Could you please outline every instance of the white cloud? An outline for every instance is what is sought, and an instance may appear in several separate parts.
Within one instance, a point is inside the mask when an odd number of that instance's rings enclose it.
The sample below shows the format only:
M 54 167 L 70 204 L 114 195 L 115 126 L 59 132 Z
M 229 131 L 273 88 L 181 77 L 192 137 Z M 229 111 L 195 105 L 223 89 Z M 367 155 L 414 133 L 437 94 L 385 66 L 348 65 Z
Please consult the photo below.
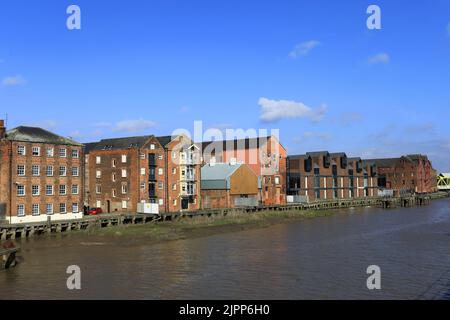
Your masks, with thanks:
M 22 76 L 18 75 L 14 76 L 11 76 L 3 78 L 2 83 L 2 85 L 7 86 L 16 86 L 25 84 L 26 81 L 25 80 Z
M 303 56 L 309 53 L 309 51 L 321 44 L 320 42 L 315 40 L 311 40 L 311 41 L 304 42 L 296 45 L 293 50 L 289 53 L 289 57 L 293 59 L 295 59 L 301 56 Z
M 386 64 L 390 62 L 390 56 L 386 53 L 379 53 L 368 58 L 369 65 L 370 64 L 380 64 L 378 63 Z
M 305 131 L 301 137 L 294 138 L 293 142 L 296 144 L 300 144 L 308 140 L 314 139 L 323 141 L 327 141 L 331 139 L 332 137 L 329 133 L 319 132 L 315 132 L 307 131 L 306 133 Z
M 139 132 L 153 127 L 157 124 L 153 121 L 141 119 L 137 119 L 139 120 L 127 120 L 121 121 L 116 124 L 114 128 L 114 131 L 135 132 Z
M 326 112 L 327 108 L 326 105 L 322 105 L 321 107 L 314 109 L 300 102 L 284 100 L 271 100 L 263 97 L 259 99 L 258 103 L 261 107 L 261 111 L 260 120 L 266 122 L 275 122 L 279 120 L 287 118 L 291 119 L 298 118 L 306 118 L 314 122 L 317 122 L 321 120 Z

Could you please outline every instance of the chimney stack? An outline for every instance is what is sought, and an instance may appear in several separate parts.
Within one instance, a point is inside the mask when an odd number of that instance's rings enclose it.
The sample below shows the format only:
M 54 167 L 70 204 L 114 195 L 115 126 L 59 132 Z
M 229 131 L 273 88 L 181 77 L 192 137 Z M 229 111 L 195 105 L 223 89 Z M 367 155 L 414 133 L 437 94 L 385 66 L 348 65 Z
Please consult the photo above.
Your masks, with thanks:
M 0 139 L 4 139 L 6 134 L 6 130 L 4 120 L 2 119 L 0 119 Z

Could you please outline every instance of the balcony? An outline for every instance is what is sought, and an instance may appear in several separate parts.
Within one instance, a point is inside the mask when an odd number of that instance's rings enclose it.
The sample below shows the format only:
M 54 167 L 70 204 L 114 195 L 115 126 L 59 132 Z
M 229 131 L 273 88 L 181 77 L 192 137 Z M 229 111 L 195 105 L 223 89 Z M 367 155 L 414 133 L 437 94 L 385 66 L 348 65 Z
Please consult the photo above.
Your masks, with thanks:
M 196 186 L 193 184 L 187 184 L 181 187 L 180 195 L 185 196 L 192 196 L 196 195 Z
M 190 173 L 183 175 L 182 176 L 181 180 L 184 181 L 196 181 L 195 174 L 191 173 L 193 174 L 188 174 Z

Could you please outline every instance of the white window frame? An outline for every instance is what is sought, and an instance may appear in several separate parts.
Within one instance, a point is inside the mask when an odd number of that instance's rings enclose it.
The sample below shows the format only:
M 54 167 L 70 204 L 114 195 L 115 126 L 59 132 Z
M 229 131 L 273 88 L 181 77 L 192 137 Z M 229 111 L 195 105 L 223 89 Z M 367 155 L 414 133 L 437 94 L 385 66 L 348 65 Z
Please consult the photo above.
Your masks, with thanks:
M 59 206 L 59 213 L 62 214 L 66 214 L 67 212 L 67 207 L 66 203 L 60 203 Z M 62 206 L 64 209 L 65 210 L 61 210 Z
M 67 186 L 63 184 L 59 185 L 59 195 L 63 195 L 61 196 L 67 195 Z
M 125 200 L 123 200 L 122 203 L 122 209 L 127 209 L 128 207 L 128 202 Z
M 38 204 L 32 204 L 32 212 L 31 210 L 32 216 L 39 216 L 40 214 L 40 205 Z M 35 211 L 35 208 L 37 208 L 37 211 Z
M 121 169 L 121 176 L 122 178 L 126 178 L 127 176 L 127 170 L 125 169 Z
M 52 185 L 46 185 L 45 192 L 46 196 L 53 196 L 54 194 L 54 186 Z M 48 191 L 52 190 L 51 191 L 51 192 Z
M 18 204 L 17 207 L 17 215 L 18 217 L 22 217 L 26 215 L 25 210 L 25 204 Z
M 121 186 L 121 190 L 122 194 L 127 194 L 128 192 L 128 188 L 127 184 L 122 184 Z
M 164 174 L 164 172 L 162 168 L 158 168 L 158 175 L 160 175 L 160 176 Z
M 54 175 L 54 166 L 52 165 L 48 165 L 46 168 L 46 176 L 49 177 L 53 177 Z M 51 171 L 50 175 L 49 173 Z M 52 169 L 50 170 L 48 169 Z
M 40 152 L 41 148 L 37 146 L 33 146 L 32 149 L 32 156 L 37 157 L 39 157 L 41 153 Z
M 60 166 L 59 169 L 59 176 L 64 177 L 68 176 L 67 175 L 67 167 L 65 166 Z
M 26 146 L 22 145 L 18 145 L 17 148 L 17 154 L 23 156 L 27 155 L 26 154 Z
M 73 158 L 78 159 L 79 157 L 79 150 L 77 149 L 72 149 L 71 153 L 72 157 Z
M 26 186 L 24 185 L 18 184 L 16 187 L 16 192 L 18 197 L 22 197 L 26 195 Z M 24 192 L 19 192 L 19 190 L 21 190 Z
M 62 158 L 67 158 L 67 149 L 65 148 L 60 148 L 59 151 L 59 157 Z
M 72 167 L 72 176 L 77 177 L 79 176 L 79 167 Z
M 46 156 L 49 157 L 54 157 L 54 148 L 52 147 L 48 147 L 46 150 Z
M 20 176 L 25 176 L 26 174 L 26 166 L 24 165 L 17 165 L 17 175 Z
M 40 176 L 40 166 L 38 165 L 32 165 L 32 176 Z M 37 173 L 35 173 L 35 169 L 37 169 Z
M 127 155 L 121 155 L 121 162 L 123 163 L 127 163 Z
M 38 185 L 32 185 L 32 196 L 40 196 L 40 186 Z
M 52 203 L 48 203 L 47 205 L 46 203 L 46 214 L 49 215 L 53 215 L 54 211 L 54 208 Z M 50 207 L 50 211 L 49 209 Z
M 101 179 L 102 175 L 101 170 L 96 170 L 96 177 L 97 179 Z
M 101 164 L 101 156 L 96 156 L 96 164 Z
M 140 174 L 143 175 L 147 174 L 146 173 L 146 169 L 145 168 L 141 168 L 140 170 Z
M 77 184 L 73 184 L 71 188 L 72 194 L 73 195 L 78 195 L 79 193 L 79 186 Z
M 72 213 L 78 213 L 79 211 L 79 204 L 74 202 L 73 204 L 72 202 Z

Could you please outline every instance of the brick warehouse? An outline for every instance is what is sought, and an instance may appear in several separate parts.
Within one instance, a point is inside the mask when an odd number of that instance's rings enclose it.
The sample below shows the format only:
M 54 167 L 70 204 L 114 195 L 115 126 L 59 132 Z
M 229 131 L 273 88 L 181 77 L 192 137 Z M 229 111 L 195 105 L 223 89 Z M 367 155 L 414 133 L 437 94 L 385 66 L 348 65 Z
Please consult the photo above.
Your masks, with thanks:
M 173 138 L 169 136 L 160 137 L 150 136 L 145 136 L 110 139 L 106 139 L 87 145 L 86 174 L 89 180 L 88 203 L 90 207 L 100 207 L 105 212 L 114 212 L 118 211 L 131 212 L 137 212 L 137 203 L 158 203 L 160 212 L 171 212 L 183 210 L 198 210 L 200 203 L 200 189 L 199 182 L 200 170 L 194 146 L 191 140 L 181 135 Z
M 374 163 L 378 168 L 379 173 L 378 180 L 378 186 L 382 189 L 393 190 L 394 196 L 399 196 L 404 194 L 419 193 L 428 193 L 437 191 L 437 182 L 436 171 L 433 169 L 431 161 L 424 155 L 416 154 L 418 155 L 408 155 L 397 158 L 373 159 L 367 161 Z
M 345 199 L 377 196 L 377 168 L 373 163 L 367 162 L 359 158 L 348 158 L 345 153 L 330 153 L 326 151 L 319 152 L 310 152 L 303 155 L 287 156 L 287 194 L 290 202 L 307 202 L 316 200 L 339 199 Z
M 202 209 L 217 208 L 230 208 L 250 206 L 257 206 L 259 197 L 260 190 L 259 186 L 260 184 L 257 175 L 245 164 L 210 163 L 203 166 L 201 170 L 201 183 Z
M 285 182 L 286 172 L 286 150 L 281 144 L 275 136 L 269 136 L 267 137 L 252 138 L 218 141 L 210 141 L 201 143 L 202 149 L 203 161 L 206 165 L 212 162 L 223 163 L 242 163 L 248 165 L 251 170 L 260 178 L 262 188 L 260 202 L 264 205 L 280 205 L 286 203 L 286 186 Z
M 19 223 L 45 221 L 50 216 L 52 220 L 75 219 L 82 217 L 83 177 L 83 162 L 82 145 L 75 141 L 60 136 L 40 128 L 21 126 L 6 132 L 4 121 L 0 119 L 0 220 L 4 219 L 12 223 Z

